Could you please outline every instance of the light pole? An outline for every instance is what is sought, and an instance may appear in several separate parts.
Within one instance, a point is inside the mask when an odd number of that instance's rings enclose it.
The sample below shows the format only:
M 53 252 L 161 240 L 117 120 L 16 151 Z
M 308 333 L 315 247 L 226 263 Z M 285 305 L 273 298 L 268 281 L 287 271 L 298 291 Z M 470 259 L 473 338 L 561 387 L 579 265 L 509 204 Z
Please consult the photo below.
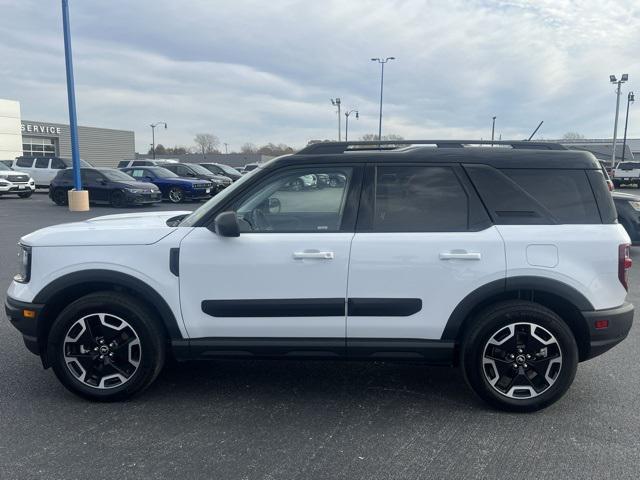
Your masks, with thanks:
M 379 118 L 379 123 L 378 140 L 381 141 L 382 119 L 383 92 L 384 80 L 384 67 L 387 62 L 391 60 L 395 60 L 395 57 L 387 57 L 383 59 L 381 58 L 371 58 L 371 61 L 378 62 L 381 66 L 381 74 L 380 95 Z
M 353 113 L 355 113 L 355 118 L 357 119 L 359 118 L 359 114 L 358 110 L 351 110 L 344 113 L 346 118 L 345 123 L 345 142 L 349 141 L 348 140 L 348 126 L 349 116 Z
M 617 130 L 619 112 L 619 108 L 621 88 L 621 84 L 628 81 L 628 74 L 623 74 L 620 80 L 617 80 L 616 75 L 610 75 L 610 83 L 617 85 L 616 94 L 616 111 L 615 116 L 613 138 L 611 168 L 615 168 L 616 154 Z
M 228 143 L 225 142 L 224 144 L 225 148 L 225 154 L 228 154 Z
M 159 126 L 160 125 L 164 125 L 164 128 L 167 129 L 167 123 L 165 122 L 158 122 L 154 124 L 151 124 L 150 126 L 152 130 L 152 152 L 153 158 L 155 161 L 155 128 Z
M 626 113 L 625 126 L 624 133 L 623 146 L 623 150 L 621 160 L 621 162 L 624 162 L 625 152 L 626 147 L 627 131 L 628 124 L 629 110 L 630 104 L 634 102 L 635 98 L 634 99 L 634 95 L 633 91 L 628 93 L 627 106 Z
M 332 105 L 337 107 L 338 119 L 338 133 L 339 133 L 338 137 L 338 141 L 341 141 L 341 99 L 339 98 L 332 99 L 329 100 L 331 100 Z
M 495 121 L 497 117 L 495 116 L 493 116 L 492 119 L 492 125 L 491 140 L 491 144 L 493 147 L 495 129 Z

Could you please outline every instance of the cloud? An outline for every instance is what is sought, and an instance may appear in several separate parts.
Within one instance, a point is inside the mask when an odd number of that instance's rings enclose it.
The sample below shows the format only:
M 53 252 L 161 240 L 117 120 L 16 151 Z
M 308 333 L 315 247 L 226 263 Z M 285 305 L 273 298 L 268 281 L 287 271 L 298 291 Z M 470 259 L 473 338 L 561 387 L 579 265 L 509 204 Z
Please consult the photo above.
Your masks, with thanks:
M 150 139 L 149 123 L 166 120 L 170 128 L 159 133 L 160 143 L 190 145 L 196 132 L 213 132 L 235 149 L 246 141 L 259 144 L 271 141 L 303 146 L 310 139 L 337 137 L 337 118 L 328 98 L 340 96 L 345 107 L 358 108 L 362 117 L 350 121 L 350 138 L 377 130 L 380 68 L 368 59 L 375 56 L 397 56 L 385 69 L 384 131 L 410 137 L 489 137 L 492 115 L 498 115 L 497 130 L 505 138 L 523 138 L 543 119 L 542 137 L 553 138 L 574 130 L 590 137 L 610 137 L 615 100 L 607 75 L 630 73 L 629 89 L 640 79 L 640 6 L 635 2 L 522 0 L 484 1 L 367 0 L 311 2 L 287 0 L 254 1 L 157 0 L 115 1 L 107 2 L 73 2 L 71 14 L 79 120 L 81 124 L 135 130 L 138 151 L 146 150 Z M 24 119 L 66 122 L 66 96 L 59 2 L 0 0 L 3 18 L 0 22 L 0 66 L 4 72 L 0 82 L 2 96 L 20 100 Z M 640 113 L 631 107 L 630 136 L 640 137 Z

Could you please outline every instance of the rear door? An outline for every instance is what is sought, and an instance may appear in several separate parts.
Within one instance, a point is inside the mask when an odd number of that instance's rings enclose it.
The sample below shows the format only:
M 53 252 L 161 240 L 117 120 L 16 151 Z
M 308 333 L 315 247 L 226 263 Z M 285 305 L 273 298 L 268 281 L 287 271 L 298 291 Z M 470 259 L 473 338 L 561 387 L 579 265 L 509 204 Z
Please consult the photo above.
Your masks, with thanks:
M 347 334 L 349 355 L 376 355 L 376 349 L 387 350 L 400 339 L 439 340 L 453 311 L 464 298 L 479 287 L 494 282 L 500 283 L 505 277 L 505 257 L 504 244 L 459 166 L 430 164 L 380 164 L 368 166 L 356 233 L 352 245 L 349 272 Z

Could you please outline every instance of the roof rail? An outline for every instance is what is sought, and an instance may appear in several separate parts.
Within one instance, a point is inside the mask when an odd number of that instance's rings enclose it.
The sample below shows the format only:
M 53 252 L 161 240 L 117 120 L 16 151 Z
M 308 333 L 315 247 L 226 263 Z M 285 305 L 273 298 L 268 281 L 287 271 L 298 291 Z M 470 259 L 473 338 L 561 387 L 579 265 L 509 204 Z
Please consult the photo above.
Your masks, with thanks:
M 388 140 L 380 141 L 372 140 L 373 141 L 325 142 L 315 143 L 307 146 L 298 152 L 300 154 L 337 154 L 349 151 L 381 151 L 396 150 L 399 146 L 422 145 L 432 145 L 438 148 L 464 148 L 468 146 L 483 145 L 488 145 L 509 146 L 515 149 L 561 150 L 566 150 L 568 148 L 558 143 L 522 141 L 501 141 L 479 140 Z

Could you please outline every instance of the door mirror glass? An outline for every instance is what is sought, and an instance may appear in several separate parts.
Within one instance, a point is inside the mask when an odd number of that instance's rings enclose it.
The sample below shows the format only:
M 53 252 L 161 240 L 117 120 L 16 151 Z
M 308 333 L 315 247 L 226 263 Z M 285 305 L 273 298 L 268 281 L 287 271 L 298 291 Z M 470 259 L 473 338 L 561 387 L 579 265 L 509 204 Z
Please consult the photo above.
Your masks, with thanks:
M 214 220 L 214 230 L 217 235 L 224 237 L 240 237 L 240 230 L 237 218 L 235 212 L 229 212 L 221 212 Z

